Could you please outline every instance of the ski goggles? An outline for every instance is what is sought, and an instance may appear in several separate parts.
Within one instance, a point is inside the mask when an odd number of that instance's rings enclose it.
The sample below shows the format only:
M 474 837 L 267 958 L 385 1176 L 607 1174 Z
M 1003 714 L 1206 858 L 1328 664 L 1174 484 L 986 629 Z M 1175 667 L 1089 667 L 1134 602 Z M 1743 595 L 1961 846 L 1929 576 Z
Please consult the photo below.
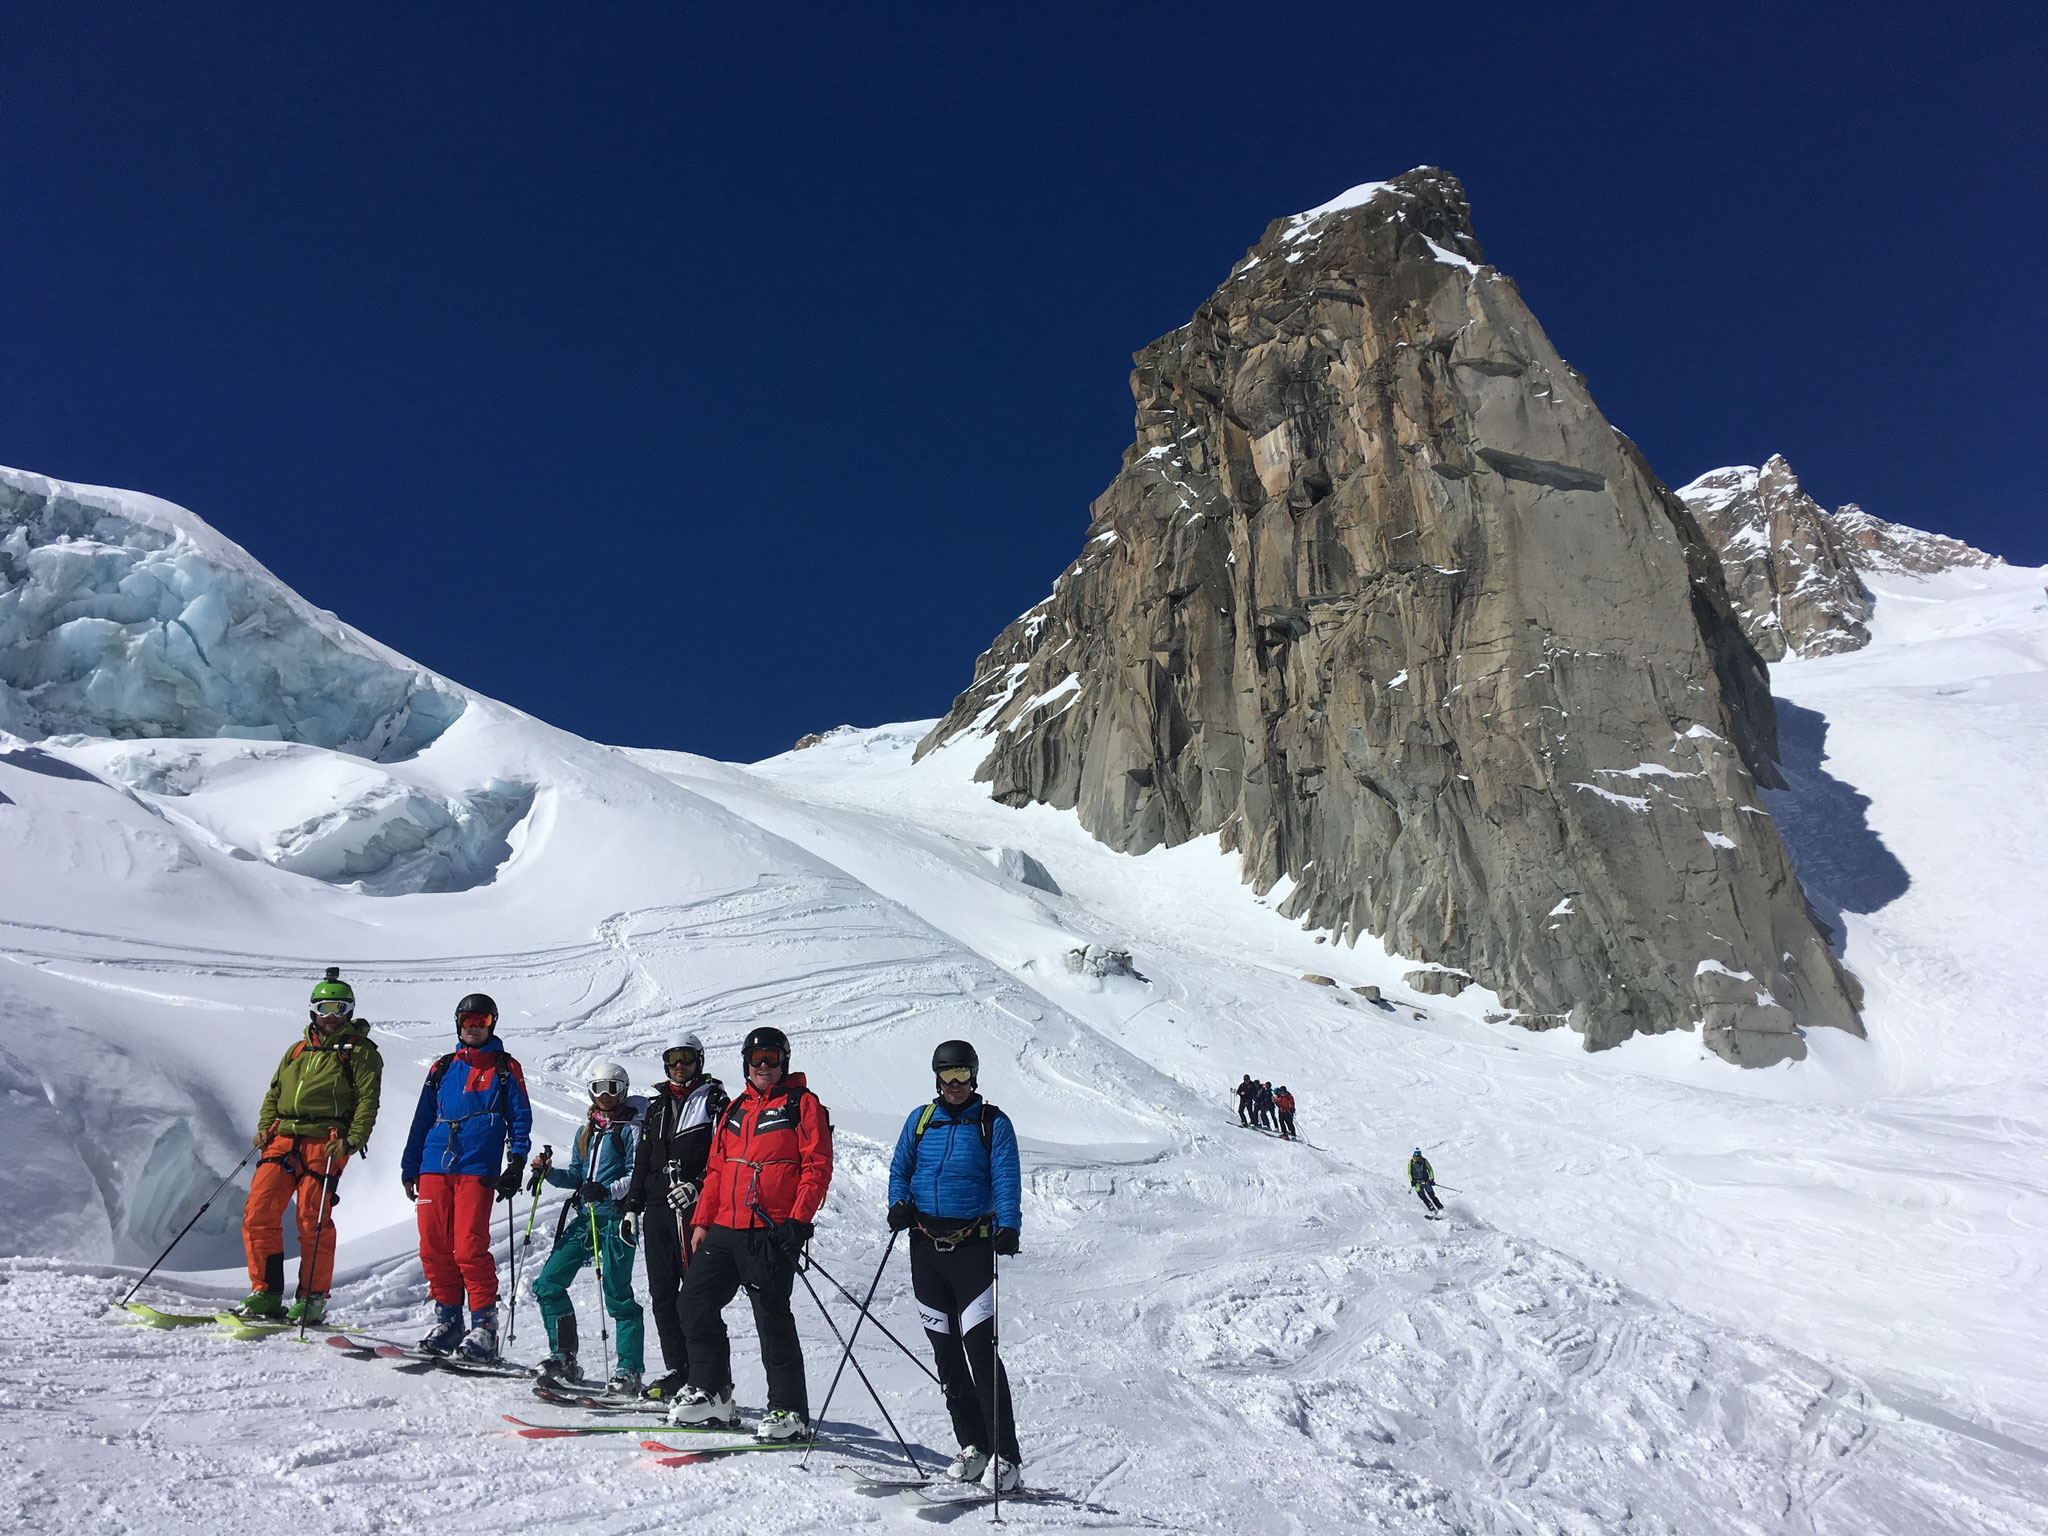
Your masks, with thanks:
M 353 1012 L 353 1003 L 346 999 L 321 999 L 311 1003 L 311 1013 L 326 1018 L 348 1018 Z
M 937 1071 L 937 1079 L 943 1085 L 951 1085 L 972 1084 L 975 1079 L 975 1073 L 973 1069 L 965 1067 L 950 1067 Z
M 784 1053 L 771 1049 L 758 1049 L 748 1055 L 745 1064 L 748 1071 L 763 1067 L 781 1067 L 786 1063 Z
M 620 1097 L 626 1095 L 629 1085 L 626 1079 L 608 1078 L 592 1080 L 588 1086 L 592 1097 L 597 1098 L 609 1096 Z
M 492 1028 L 496 1022 L 494 1016 L 487 1013 L 474 1012 L 457 1015 L 457 1028 L 485 1027 Z
M 672 1070 L 678 1066 L 686 1066 L 694 1071 L 701 1063 L 700 1052 L 685 1047 L 667 1049 L 662 1058 L 665 1070 Z

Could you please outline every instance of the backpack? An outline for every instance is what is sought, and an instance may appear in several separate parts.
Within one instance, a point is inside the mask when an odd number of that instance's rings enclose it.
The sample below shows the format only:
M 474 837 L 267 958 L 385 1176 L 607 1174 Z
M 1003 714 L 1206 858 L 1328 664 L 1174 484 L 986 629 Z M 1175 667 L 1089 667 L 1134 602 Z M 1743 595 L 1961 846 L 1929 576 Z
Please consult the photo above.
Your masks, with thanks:
M 1001 1112 L 996 1106 L 984 1099 L 982 1103 L 979 1120 L 980 1136 L 985 1152 L 992 1152 L 992 1135 L 994 1121 Z M 938 1104 L 936 1100 L 925 1105 L 915 1127 L 913 1142 L 914 1151 L 935 1115 Z

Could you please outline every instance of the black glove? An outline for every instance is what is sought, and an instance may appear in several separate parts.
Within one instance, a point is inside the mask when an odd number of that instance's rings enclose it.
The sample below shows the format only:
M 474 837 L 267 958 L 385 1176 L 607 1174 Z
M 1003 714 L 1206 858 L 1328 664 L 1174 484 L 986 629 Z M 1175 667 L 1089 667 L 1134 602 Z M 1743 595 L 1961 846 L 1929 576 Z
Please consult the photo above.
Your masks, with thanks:
M 524 1177 L 525 1157 L 514 1155 L 495 1182 L 497 1200 L 509 1202 L 520 1189 Z
M 792 1219 L 781 1223 L 775 1230 L 775 1240 L 793 1259 L 813 1235 L 814 1227 L 812 1223 Z
M 606 1184 L 592 1180 L 580 1185 L 576 1192 L 577 1197 L 587 1204 L 602 1202 L 608 1200 L 610 1196 L 609 1188 Z
M 998 1227 L 992 1232 L 994 1253 L 1000 1256 L 1015 1256 L 1019 1250 L 1019 1233 L 1017 1229 L 1009 1227 Z
M 889 1207 L 887 1219 L 891 1232 L 900 1232 L 908 1230 L 917 1224 L 920 1215 L 912 1201 L 904 1200 L 893 1204 Z

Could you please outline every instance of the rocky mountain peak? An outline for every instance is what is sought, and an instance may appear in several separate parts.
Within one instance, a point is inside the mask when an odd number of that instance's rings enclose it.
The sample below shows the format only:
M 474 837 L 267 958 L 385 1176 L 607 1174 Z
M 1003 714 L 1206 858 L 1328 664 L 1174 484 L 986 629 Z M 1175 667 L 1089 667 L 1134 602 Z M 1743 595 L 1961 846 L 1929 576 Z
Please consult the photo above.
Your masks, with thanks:
M 1785 457 L 1774 454 L 1762 468 L 1735 466 L 1710 472 L 1677 491 L 1718 553 L 1733 609 L 1747 636 L 1766 661 L 1855 650 L 1868 643 L 1872 599 L 1856 571 L 1850 546 L 1824 511 L 1804 491 Z
M 1280 910 L 1348 941 L 1375 935 L 1391 950 L 1490 987 L 1533 1028 L 1568 1023 L 1594 1048 L 1640 1033 L 1699 1027 L 1712 1050 L 1748 1065 L 1801 1056 L 1806 1025 L 1858 1030 L 1857 993 L 1813 923 L 1756 783 L 1775 784 L 1775 717 L 1763 664 L 1731 612 L 1719 562 L 1692 515 L 1605 418 L 1505 276 L 1485 264 L 1457 178 L 1427 166 L 1274 223 L 1188 323 L 1135 355 L 1135 438 L 1120 473 L 1096 502 L 1079 558 L 980 657 L 973 682 L 918 750 L 966 736 L 988 744 L 978 775 L 1000 802 L 1072 808 L 1094 836 L 1129 852 L 1217 833 L 1259 891 L 1284 888 Z
M 1730 466 L 1704 474 L 1677 492 L 1717 552 L 1734 611 L 1747 636 L 1767 661 L 1856 650 L 1867 644 L 1873 600 L 1859 573 L 1926 575 L 1953 568 L 1993 566 L 2004 562 L 1959 540 L 1882 520 L 1849 503 L 1829 515 L 1807 495 L 1783 455 L 1773 455 L 1763 467 Z
M 1988 568 L 2005 564 L 2003 558 L 1984 552 L 1960 540 L 1885 520 L 1863 511 L 1856 503 L 1847 503 L 1837 510 L 1832 519 L 1836 531 L 1847 547 L 1851 558 L 1861 569 L 1882 574 L 1928 575 L 1959 568 Z

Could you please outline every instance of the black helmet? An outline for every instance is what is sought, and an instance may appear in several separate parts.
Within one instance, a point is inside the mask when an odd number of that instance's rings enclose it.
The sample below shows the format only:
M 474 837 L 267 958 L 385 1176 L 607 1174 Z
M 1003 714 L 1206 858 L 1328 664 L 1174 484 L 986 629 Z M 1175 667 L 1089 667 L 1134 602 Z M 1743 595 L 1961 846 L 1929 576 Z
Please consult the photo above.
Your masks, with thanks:
M 480 993 L 465 995 L 456 1005 L 455 1016 L 459 1030 L 461 1020 L 465 1015 L 480 1013 L 487 1014 L 491 1021 L 491 1027 L 494 1032 L 499 1016 L 498 1006 L 490 996 Z
M 743 1070 L 756 1049 L 778 1050 L 782 1055 L 785 1068 L 789 1066 L 791 1057 L 790 1044 L 787 1036 L 781 1030 L 771 1026 L 760 1026 L 749 1032 L 745 1038 L 742 1049 L 742 1064 Z
M 932 1061 L 932 1071 L 936 1074 L 948 1069 L 964 1068 L 974 1075 L 970 1082 L 978 1081 L 978 1056 L 973 1045 L 963 1040 L 949 1040 L 940 1043 L 934 1050 Z

